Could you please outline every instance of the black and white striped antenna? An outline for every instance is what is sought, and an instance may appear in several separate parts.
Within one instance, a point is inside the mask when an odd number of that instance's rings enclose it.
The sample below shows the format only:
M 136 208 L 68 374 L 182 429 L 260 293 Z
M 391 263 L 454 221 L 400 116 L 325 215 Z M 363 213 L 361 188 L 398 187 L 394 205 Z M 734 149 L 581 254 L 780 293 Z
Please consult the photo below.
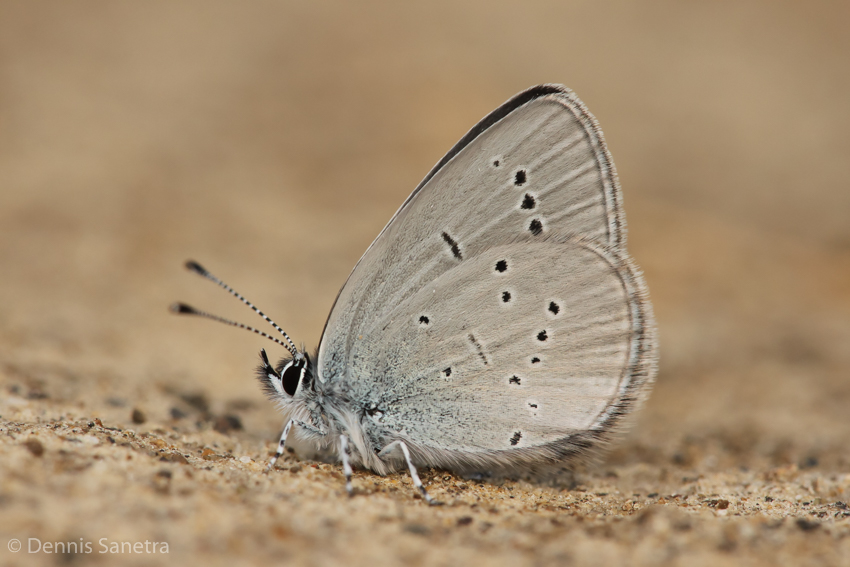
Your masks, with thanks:
M 203 317 L 236 327 L 246 329 L 271 340 L 287 349 L 295 357 L 299 356 L 298 350 L 294 343 L 284 330 L 243 296 L 204 268 L 197 262 L 190 260 L 185 263 L 186 268 L 219 285 L 249 307 L 282 334 L 288 344 L 253 327 L 232 321 L 194 308 L 184 303 L 175 303 L 170 306 L 170 311 L 176 314 L 191 315 Z

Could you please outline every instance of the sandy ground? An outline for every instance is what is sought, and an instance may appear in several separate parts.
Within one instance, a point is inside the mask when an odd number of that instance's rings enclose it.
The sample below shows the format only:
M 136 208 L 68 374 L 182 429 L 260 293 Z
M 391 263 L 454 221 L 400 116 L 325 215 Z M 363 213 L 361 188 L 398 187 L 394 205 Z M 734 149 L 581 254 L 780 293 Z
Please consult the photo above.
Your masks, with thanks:
M 64 564 L 543 565 L 850 565 L 850 104 L 848 9 L 831 3 L 534 2 L 402 3 L 47 2 L 0 2 L 0 564 Z M 574 89 L 601 121 L 624 186 L 631 252 L 645 270 L 661 331 L 661 369 L 655 391 L 629 433 L 599 464 L 579 470 L 564 486 L 478 483 L 438 471 L 422 471 L 430 492 L 447 505 L 430 509 L 413 492 L 408 475 L 355 474 L 355 498 L 345 496 L 340 467 L 287 456 L 277 473 L 261 474 L 282 424 L 251 376 L 262 340 L 232 329 L 169 316 L 166 306 L 176 298 L 254 324 L 247 310 L 180 267 L 188 257 L 200 260 L 270 313 L 298 341 L 314 347 L 336 293 L 359 256 L 422 176 L 471 125 L 515 92 L 540 82 L 562 82 Z M 147 541 L 144 553 L 110 553 L 113 543 Z M 83 544 L 82 551 L 62 550 L 55 542 Z

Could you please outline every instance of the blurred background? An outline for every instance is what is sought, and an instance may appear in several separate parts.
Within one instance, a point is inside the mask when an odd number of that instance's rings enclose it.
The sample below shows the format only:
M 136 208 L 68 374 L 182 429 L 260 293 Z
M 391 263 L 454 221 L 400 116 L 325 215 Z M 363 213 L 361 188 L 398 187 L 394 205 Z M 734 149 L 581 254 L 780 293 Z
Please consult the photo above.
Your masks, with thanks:
M 220 325 L 170 316 L 166 308 L 176 298 L 259 327 L 259 320 L 225 293 L 181 268 L 184 259 L 195 258 L 258 304 L 297 340 L 314 349 L 336 294 L 360 255 L 431 166 L 479 119 L 517 92 L 541 82 L 562 82 L 577 93 L 601 122 L 623 186 L 631 253 L 645 271 L 660 328 L 661 368 L 655 392 L 626 443 L 611 459 L 649 461 L 662 457 L 710 468 L 804 463 L 848 467 L 850 383 L 850 36 L 850 4 L 830 2 L 424 2 L 50 2 L 0 2 L 0 375 L 7 392 L 74 405 L 79 411 L 129 423 L 132 406 L 159 423 L 174 419 L 178 394 L 201 393 L 212 407 L 237 413 L 251 437 L 271 439 L 281 424 L 251 377 L 263 339 Z

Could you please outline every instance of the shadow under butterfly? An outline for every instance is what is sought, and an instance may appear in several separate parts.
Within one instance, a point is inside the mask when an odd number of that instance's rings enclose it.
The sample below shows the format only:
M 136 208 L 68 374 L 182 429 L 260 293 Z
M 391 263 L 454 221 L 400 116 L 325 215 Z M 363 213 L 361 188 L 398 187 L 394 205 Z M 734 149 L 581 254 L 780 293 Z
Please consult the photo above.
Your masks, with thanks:
M 284 336 L 284 342 L 256 329 L 179 304 L 171 306 L 174 312 L 203 316 L 256 332 L 284 346 L 291 354 L 274 366 L 262 350 L 258 377 L 287 420 L 268 470 L 272 470 L 290 434 L 320 450 L 335 452 L 343 463 L 347 491 L 352 494 L 352 464 L 383 474 L 407 465 L 415 486 L 429 503 L 435 503 L 420 481 L 416 467 L 427 466 L 489 477 L 520 476 L 540 479 L 558 474 L 610 442 L 625 417 L 646 398 L 657 372 L 656 332 L 645 281 L 627 252 L 622 198 L 614 166 L 595 118 L 569 89 L 559 85 L 540 85 L 518 94 L 475 125 L 425 177 L 362 256 L 338 295 L 314 356 L 299 350 L 285 332 L 245 298 L 193 261 L 187 267 L 220 285 L 252 308 Z

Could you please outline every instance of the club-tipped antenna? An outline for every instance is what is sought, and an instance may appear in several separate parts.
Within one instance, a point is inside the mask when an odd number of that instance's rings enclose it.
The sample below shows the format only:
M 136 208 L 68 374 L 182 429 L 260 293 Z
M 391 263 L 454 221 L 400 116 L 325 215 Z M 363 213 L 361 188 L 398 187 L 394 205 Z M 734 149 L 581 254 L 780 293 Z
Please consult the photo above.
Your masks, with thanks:
M 240 323 L 215 315 L 199 310 L 184 303 L 177 302 L 168 307 L 171 312 L 176 314 L 197 316 L 206 318 L 232 326 L 248 330 L 260 335 L 282 346 L 288 350 L 294 355 L 296 354 L 288 345 L 277 338 L 253 327 Z
M 208 271 L 195 261 L 190 260 L 185 263 L 186 268 L 217 284 L 249 307 L 282 334 L 290 346 L 284 345 L 290 352 L 293 356 L 297 356 L 298 350 L 294 343 L 285 331 L 247 299 Z M 225 322 L 240 326 L 225 319 L 218 318 Z M 216 316 L 204 314 L 210 318 L 216 319 Z

